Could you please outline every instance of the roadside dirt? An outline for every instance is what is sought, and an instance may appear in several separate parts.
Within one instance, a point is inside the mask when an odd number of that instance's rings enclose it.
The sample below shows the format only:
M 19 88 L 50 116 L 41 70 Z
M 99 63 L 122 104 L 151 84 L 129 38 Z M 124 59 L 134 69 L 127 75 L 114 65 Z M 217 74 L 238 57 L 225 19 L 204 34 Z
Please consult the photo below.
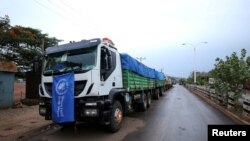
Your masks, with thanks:
M 10 141 L 19 138 L 24 138 L 27 134 L 25 133 L 27 133 L 34 130 L 39 129 L 48 125 L 52 122 L 48 121 L 45 121 L 43 117 L 39 115 L 38 110 L 38 105 L 34 106 L 23 106 L 23 108 L 18 108 L 12 109 L 14 108 L 5 109 L 1 109 L 0 112 L 0 140 L 2 141 L 7 140 L 5 141 Z
M 51 121 L 47 121 L 43 118 L 45 117 L 40 116 L 38 112 L 39 112 L 38 105 L 32 106 L 27 106 L 23 104 L 21 104 L 21 100 L 25 99 L 26 95 L 25 94 L 26 85 L 25 82 L 15 82 L 14 84 L 13 103 L 13 107 L 12 107 L 5 109 L 0 109 L 0 140 L 3 141 L 21 140 L 27 136 L 28 136 L 30 131 L 38 130 L 51 124 Z

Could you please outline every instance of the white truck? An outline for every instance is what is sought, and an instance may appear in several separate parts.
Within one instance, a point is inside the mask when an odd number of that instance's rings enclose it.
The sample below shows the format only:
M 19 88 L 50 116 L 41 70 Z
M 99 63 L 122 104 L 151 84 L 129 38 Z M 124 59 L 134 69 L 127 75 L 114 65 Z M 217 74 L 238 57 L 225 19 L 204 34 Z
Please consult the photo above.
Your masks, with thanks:
M 101 124 L 106 125 L 111 132 L 115 132 L 120 129 L 124 115 L 138 109 L 145 111 L 151 105 L 151 97 L 158 99 L 165 89 L 165 79 L 163 74 L 155 70 L 144 65 L 135 59 L 128 55 L 119 53 L 110 39 L 106 38 L 100 39 L 99 37 L 94 39 L 81 41 L 47 48 L 45 52 L 41 79 L 41 83 L 39 86 L 39 94 L 42 100 L 42 101 L 39 105 L 39 111 L 40 115 L 44 116 L 46 120 L 51 120 L 52 93 L 53 89 L 52 85 L 53 77 L 70 72 L 74 72 L 74 107 L 75 121 L 81 121 L 85 122 L 92 121 L 99 121 Z M 54 69 L 57 64 L 63 64 L 59 69 Z

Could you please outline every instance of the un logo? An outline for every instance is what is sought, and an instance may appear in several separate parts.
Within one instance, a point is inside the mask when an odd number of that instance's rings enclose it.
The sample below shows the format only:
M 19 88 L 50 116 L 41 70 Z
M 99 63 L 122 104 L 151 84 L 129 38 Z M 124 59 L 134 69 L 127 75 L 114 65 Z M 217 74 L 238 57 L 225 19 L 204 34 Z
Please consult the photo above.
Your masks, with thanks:
M 69 84 L 66 79 L 60 79 L 56 85 L 56 91 L 58 95 L 62 95 L 66 94 L 68 90 Z

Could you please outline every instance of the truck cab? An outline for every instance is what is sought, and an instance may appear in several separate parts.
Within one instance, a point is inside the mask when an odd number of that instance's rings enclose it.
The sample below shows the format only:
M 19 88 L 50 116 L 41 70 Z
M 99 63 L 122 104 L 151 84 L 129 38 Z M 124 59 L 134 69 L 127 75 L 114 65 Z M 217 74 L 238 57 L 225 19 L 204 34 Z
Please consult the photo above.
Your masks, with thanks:
M 108 125 L 110 130 L 114 132 L 120 129 L 124 109 L 125 101 L 125 90 L 123 89 L 122 76 L 122 70 L 120 56 L 112 41 L 106 38 L 101 39 L 97 38 L 96 39 L 86 40 L 47 48 L 45 54 L 43 64 L 41 84 L 39 86 L 39 94 L 42 99 L 39 108 L 40 115 L 45 116 L 45 119 L 50 120 L 51 118 L 51 105 L 53 76 L 56 76 L 68 73 L 74 73 L 74 88 L 75 120 L 78 121 L 99 120 L 102 124 Z

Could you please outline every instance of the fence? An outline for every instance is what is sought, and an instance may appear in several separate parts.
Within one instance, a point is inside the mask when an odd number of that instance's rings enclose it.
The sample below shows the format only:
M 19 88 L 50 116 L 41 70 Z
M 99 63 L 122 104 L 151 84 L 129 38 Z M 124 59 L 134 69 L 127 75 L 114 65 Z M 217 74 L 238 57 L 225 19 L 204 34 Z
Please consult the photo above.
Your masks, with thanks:
M 235 109 L 236 104 L 234 103 L 238 102 L 239 103 L 242 108 L 243 106 L 242 114 L 247 117 L 250 118 L 250 92 L 249 90 L 245 90 L 245 93 L 242 94 L 242 96 L 236 99 L 234 95 L 236 94 L 234 92 L 230 92 L 222 94 L 220 94 L 220 95 L 216 93 L 215 89 L 203 86 L 189 85 L 185 86 L 194 90 L 198 91 L 206 97 L 214 101 L 223 106 L 227 106 L 227 108 L 231 110 L 231 109 Z M 223 105 L 225 104 L 223 97 L 227 99 L 227 105 Z

